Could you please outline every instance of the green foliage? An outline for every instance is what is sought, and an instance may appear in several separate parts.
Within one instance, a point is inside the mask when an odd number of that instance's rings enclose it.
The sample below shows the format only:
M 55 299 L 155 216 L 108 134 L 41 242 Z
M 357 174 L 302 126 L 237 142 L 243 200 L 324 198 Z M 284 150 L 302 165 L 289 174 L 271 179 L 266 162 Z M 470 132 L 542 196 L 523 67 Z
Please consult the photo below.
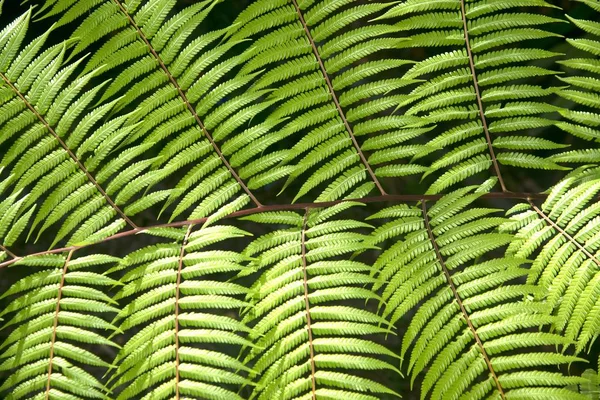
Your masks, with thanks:
M 415 146 L 402 157 L 412 156 L 411 162 L 443 150 L 447 151 L 426 169 L 425 176 L 434 173 L 439 176 L 426 193 L 437 193 L 493 166 L 498 172 L 498 162 L 506 166 L 541 169 L 558 169 L 563 168 L 550 159 L 523 152 L 532 150 L 561 149 L 561 145 L 549 140 L 523 135 L 524 131 L 550 126 L 555 123 L 544 115 L 555 110 L 544 102 L 543 98 L 553 93 L 555 89 L 529 84 L 516 84 L 515 81 L 529 81 L 536 76 L 554 74 L 552 70 L 530 65 L 533 62 L 558 55 L 535 47 L 538 41 L 556 35 L 543 29 L 547 25 L 564 21 L 533 13 L 534 7 L 552 6 L 544 1 L 512 2 L 475 1 L 471 2 L 451 1 L 428 2 L 419 0 L 402 2 L 389 9 L 379 20 L 400 19 L 394 26 L 410 35 L 407 45 L 413 47 L 442 47 L 455 49 L 438 53 L 414 64 L 404 75 L 404 79 L 423 80 L 400 105 L 407 106 L 405 115 L 420 116 L 431 125 L 451 118 L 455 124 L 450 130 L 446 127 L 422 145 Z M 532 6 L 532 12 L 518 12 L 523 5 Z
M 229 399 L 240 398 L 233 392 L 218 385 L 222 383 L 238 385 L 252 383 L 238 373 L 249 369 L 234 358 L 213 349 L 217 345 L 242 346 L 254 346 L 244 336 L 249 330 L 242 322 L 225 315 L 218 315 L 219 310 L 238 310 L 247 304 L 239 297 L 248 292 L 247 288 L 234 283 L 211 279 L 216 274 L 241 270 L 244 257 L 236 254 L 205 250 L 210 244 L 242 236 L 245 232 L 225 226 L 215 226 L 192 232 L 191 224 L 180 242 L 145 247 L 130 254 L 121 261 L 116 269 L 127 269 L 127 273 L 120 279 L 124 285 L 113 299 L 117 300 L 126 299 L 127 305 L 115 316 L 121 330 L 129 331 L 137 327 L 141 328 L 124 345 L 114 361 L 119 364 L 110 379 L 113 388 L 126 385 L 117 398 L 121 399 L 138 398 L 146 389 L 150 398 L 163 398 L 172 393 L 190 396 Z M 204 348 L 194 348 L 199 342 Z
M 600 332 L 600 114 L 600 4 L 595 0 L 570 1 L 567 10 L 545 0 L 258 0 L 243 2 L 227 0 L 29 0 L 30 5 L 5 5 L 0 22 L 0 397 L 8 399 L 337 399 L 366 400 L 408 397 L 411 390 L 422 399 L 582 399 L 598 397 L 598 336 Z
M 512 215 L 510 221 L 504 224 L 500 229 L 516 233 L 513 240 L 507 249 L 507 255 L 518 257 L 529 258 L 532 254 L 537 253 L 527 278 L 529 284 L 535 285 L 543 290 L 535 298 L 546 305 L 548 314 L 554 317 L 553 326 L 556 331 L 561 332 L 574 345 L 577 353 L 581 352 L 590 345 L 599 333 L 598 327 L 600 323 L 600 287 L 598 283 L 600 279 L 600 260 L 597 254 L 600 244 L 598 240 L 598 225 L 600 210 L 596 197 L 600 189 L 600 177 L 596 168 L 576 171 L 551 190 L 547 199 L 540 208 L 531 203 L 521 211 Z
M 572 387 L 572 390 L 580 393 L 586 395 L 588 399 L 593 399 L 597 398 L 600 391 L 600 382 L 598 378 L 597 372 L 591 369 L 587 369 L 581 374 L 588 379 L 588 382 Z
M 332 210 L 307 209 L 303 217 L 298 214 L 297 219 L 302 219 L 302 225 L 273 232 L 250 243 L 243 254 L 255 258 L 247 267 L 251 272 L 264 271 L 251 287 L 248 296 L 249 307 L 244 312 L 244 321 L 253 324 L 254 329 L 249 336 L 257 344 L 246 352 L 244 362 L 253 362 L 252 379 L 257 382 L 250 398 L 266 399 L 279 398 L 311 398 L 311 390 L 318 397 L 335 397 L 353 394 L 344 392 L 395 394 L 391 389 L 370 379 L 360 377 L 360 370 L 389 370 L 401 373 L 394 365 L 396 354 L 384 346 L 363 337 L 380 336 L 392 332 L 385 319 L 372 312 L 356 307 L 339 305 L 342 301 L 357 300 L 380 300 L 379 295 L 363 287 L 377 281 L 369 275 L 373 268 L 363 263 L 349 260 L 352 253 L 369 249 L 367 236 L 354 230 L 368 225 L 355 220 L 343 219 L 331 220 Z
M 103 399 L 107 388 L 93 376 L 77 365 L 100 367 L 106 370 L 111 368 L 111 364 L 81 346 L 87 344 L 120 347 L 104 335 L 106 331 L 115 333 L 120 330 L 109 322 L 108 316 L 118 313 L 117 303 L 103 292 L 104 287 L 116 285 L 121 283 L 104 275 L 85 270 L 93 266 L 114 263 L 114 257 L 99 255 L 74 258 L 72 250 L 66 257 L 59 255 L 41 258 L 25 258 L 17 263 L 21 265 L 35 265 L 40 271 L 18 281 L 7 291 L 3 293 L 3 297 L 17 295 L 2 311 L 2 316 L 11 315 L 2 328 L 11 332 L 0 346 L 2 350 L 0 371 L 14 371 L 3 383 L 0 390 L 9 392 L 6 399 L 43 398 L 44 392 L 55 398 L 77 398 L 82 396 Z
M 513 236 L 493 231 L 506 220 L 492 215 L 496 210 L 486 208 L 474 209 L 468 207 L 484 193 L 472 193 L 475 187 L 466 187 L 444 197 L 429 210 L 425 201 L 420 209 L 403 207 L 400 214 L 396 205 L 372 217 L 399 217 L 374 230 L 373 239 L 377 243 L 391 238 L 395 241 L 377 260 L 383 285 L 382 314 L 394 324 L 419 304 L 418 310 L 411 319 L 402 341 L 401 358 L 408 358 L 408 371 L 412 374 L 411 384 L 420 373 L 425 372 L 421 387 L 421 398 L 443 399 L 456 398 L 462 393 L 470 399 L 510 397 L 525 390 L 529 396 L 550 396 L 554 398 L 569 398 L 560 385 L 582 382 L 581 378 L 564 376 L 558 373 L 538 370 L 541 366 L 565 364 L 580 360 L 575 357 L 552 352 L 540 352 L 539 345 L 557 346 L 570 344 L 569 339 L 557 334 L 529 329 L 551 325 L 555 320 L 527 298 L 540 292 L 533 284 L 512 283 L 529 272 L 521 265 L 527 260 L 510 255 L 479 261 L 481 257 L 509 243 Z

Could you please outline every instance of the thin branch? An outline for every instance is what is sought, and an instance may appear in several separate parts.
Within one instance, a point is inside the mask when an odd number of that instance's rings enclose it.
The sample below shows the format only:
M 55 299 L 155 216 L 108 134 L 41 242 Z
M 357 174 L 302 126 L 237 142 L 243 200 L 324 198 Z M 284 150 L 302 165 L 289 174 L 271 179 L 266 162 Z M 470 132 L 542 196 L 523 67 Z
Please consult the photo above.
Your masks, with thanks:
M 503 193 L 508 191 L 503 180 L 493 147 L 487 122 L 480 93 L 478 81 L 474 63 L 474 60 L 469 39 L 468 27 L 465 8 L 465 0 L 461 0 L 461 13 L 463 25 L 465 43 L 469 61 L 478 107 L 480 118 L 482 122 L 483 128 L 494 169 Z
M 0 244 L 0 251 L 4 251 L 6 254 L 13 258 L 14 259 L 19 257 L 17 256 L 7 248 L 4 246 Z
M 507 399 L 498 378 L 481 340 L 478 335 L 476 330 L 462 301 L 455 286 L 450 273 L 440 252 L 439 247 L 435 239 L 429 220 L 427 213 L 426 201 L 422 201 L 422 210 L 425 226 L 437 257 L 446 279 L 466 321 L 468 326 L 471 331 L 490 372 L 502 399 Z
M 231 213 L 224 218 L 234 218 L 251 215 L 262 212 L 267 212 L 293 210 L 299 210 L 309 208 L 319 208 L 332 206 L 344 202 L 349 202 L 351 201 L 365 203 L 392 202 L 404 202 L 437 201 L 445 195 L 387 195 L 353 199 L 344 199 L 326 202 L 286 204 L 277 204 L 251 208 Z M 49 254 L 54 254 L 86 247 L 142 233 L 151 229 L 157 228 L 180 227 L 192 224 L 202 224 L 207 221 L 208 217 L 198 219 L 181 221 L 164 224 L 159 224 L 151 226 L 141 227 L 115 234 L 93 243 L 54 249 L 30 254 L 26 256 L 37 256 Z M 543 199 L 547 197 L 547 194 L 527 193 L 502 192 L 484 193 L 479 199 L 526 199 L 530 198 Z M 8 266 L 26 257 L 22 256 L 0 263 L 0 268 Z
M 56 307 L 55 312 L 51 341 L 50 346 L 50 350 L 47 382 L 46 387 L 45 399 L 48 400 L 50 391 L 51 378 L 53 363 L 54 351 L 54 347 L 56 339 L 56 334 L 58 322 L 58 317 L 60 310 L 60 302 L 62 298 L 62 292 L 69 263 L 75 250 L 73 249 L 69 251 L 62 273 L 61 278 L 58 290 Z
M 306 238 L 307 222 L 310 209 L 306 207 L 304 215 L 301 237 L 301 252 L 303 276 L 304 297 L 305 303 L 306 316 L 308 336 L 310 356 L 311 376 L 311 381 L 312 399 L 316 400 L 316 377 L 315 375 L 316 371 L 314 349 L 311 322 L 309 297 L 306 252 Z
M 8 85 L 25 104 L 29 110 L 33 113 L 55 138 L 72 159 L 78 166 L 81 171 L 86 175 L 88 179 L 104 197 L 110 205 L 132 228 L 136 229 L 137 225 L 130 220 L 108 195 L 87 169 L 83 164 L 60 137 L 44 118 L 26 98 L 1 71 L 0 76 L 4 82 Z
M 367 160 L 359 145 L 354 133 L 342 109 L 337 96 L 335 92 L 330 78 L 327 72 L 323 61 L 320 55 L 311 33 L 306 23 L 301 10 L 296 0 L 292 0 L 300 20 L 318 63 L 336 107 L 349 135 L 358 154 L 362 162 L 382 196 L 387 194 L 386 193 Z
M 567 239 L 577 247 L 587 256 L 591 259 L 600 267 L 600 261 L 572 236 L 564 230 L 553 221 L 541 210 L 529 199 L 527 200 L 531 206 L 536 212 L 541 217 L 546 221 L 563 236 Z
M 153 57 L 156 59 L 160 67 L 165 73 L 172 84 L 176 89 L 179 95 L 208 140 L 223 163 L 240 186 L 252 200 L 257 207 L 261 207 L 262 205 L 239 176 L 224 156 L 221 150 L 201 120 L 194 107 L 188 99 L 186 94 L 179 84 L 177 80 L 171 73 L 162 59 L 138 25 L 122 4 L 120 0 L 113 0 L 127 18 L 129 22 L 136 30 L 138 34 L 148 48 Z
M 181 273 L 183 265 L 183 259 L 185 251 L 185 247 L 187 243 L 192 230 L 193 225 L 191 223 L 188 228 L 182 243 L 179 257 L 178 266 L 176 286 L 175 309 L 175 357 L 176 355 L 175 366 L 176 375 L 175 380 L 175 399 L 179 400 L 180 396 L 179 391 L 179 386 L 180 376 L 179 367 L 180 363 L 179 350 L 179 324 L 178 320 L 179 316 L 179 301 L 180 295 Z

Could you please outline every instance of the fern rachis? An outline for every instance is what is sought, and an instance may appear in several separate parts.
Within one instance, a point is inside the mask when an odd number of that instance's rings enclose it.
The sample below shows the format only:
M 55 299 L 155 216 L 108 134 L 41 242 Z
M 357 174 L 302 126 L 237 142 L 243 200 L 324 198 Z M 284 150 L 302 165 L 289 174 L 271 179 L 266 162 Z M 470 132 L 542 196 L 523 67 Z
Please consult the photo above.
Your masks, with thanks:
M 0 397 L 46 399 L 389 399 L 414 393 L 424 399 L 584 399 L 595 394 L 600 319 L 598 126 L 600 8 L 596 0 L 581 0 L 559 5 L 541 0 L 418 0 L 365 2 L 357 0 L 205 0 L 186 5 L 175 0 L 30 0 L 31 5 L 5 5 L 0 21 Z

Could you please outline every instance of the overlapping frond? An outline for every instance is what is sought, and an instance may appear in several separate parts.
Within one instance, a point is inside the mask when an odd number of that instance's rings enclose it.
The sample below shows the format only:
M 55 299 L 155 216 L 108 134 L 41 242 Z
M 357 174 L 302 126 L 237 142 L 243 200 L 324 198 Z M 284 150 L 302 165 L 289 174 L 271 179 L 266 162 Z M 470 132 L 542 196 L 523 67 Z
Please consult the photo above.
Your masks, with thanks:
M 250 178 L 270 165 L 263 161 L 250 165 L 238 174 L 228 159 L 236 166 L 234 157 L 246 158 L 233 147 L 221 149 L 221 145 L 236 130 L 268 105 L 252 103 L 266 92 L 247 88 L 256 75 L 232 73 L 245 57 L 229 53 L 240 41 L 223 40 L 224 35 L 233 28 L 199 34 L 199 26 L 218 1 L 203 1 L 173 13 L 175 1 L 167 0 L 145 2 L 95 1 L 80 0 L 75 2 L 50 1 L 38 12 L 45 16 L 62 15 L 58 25 L 74 21 L 80 22 L 73 34 L 78 40 L 69 42 L 68 57 L 76 57 L 98 41 L 102 44 L 85 63 L 80 79 L 88 81 L 94 76 L 116 75 L 113 80 L 97 87 L 86 97 L 88 106 L 102 87 L 98 108 L 89 114 L 89 126 L 110 113 L 111 121 L 102 125 L 104 131 L 95 138 L 80 137 L 81 142 L 64 140 L 78 160 L 92 150 L 96 155 L 91 162 L 81 161 L 94 176 L 98 183 L 107 182 L 106 197 L 112 196 L 123 220 L 157 204 L 173 220 L 186 212 L 187 219 L 202 218 L 215 213 L 214 219 L 241 208 L 251 200 L 260 205 L 240 176 Z M 105 227 L 108 211 L 104 210 L 102 214 L 96 213 L 93 228 L 86 229 L 88 236 L 102 228 L 113 233 L 125 224 L 121 223 Z M 44 170 L 55 181 L 64 180 L 68 166 L 55 162 Z M 81 202 L 82 194 L 67 200 L 65 195 L 50 202 L 50 206 L 71 208 L 76 197 Z M 79 187 L 75 184 L 63 182 L 61 191 L 70 193 Z M 100 202 L 96 200 L 83 205 L 83 215 Z M 66 106 L 62 107 L 72 121 L 77 110 Z M 248 132 L 237 137 L 237 145 L 247 144 Z M 30 145 L 22 140 L 18 144 L 26 151 Z M 89 199 L 91 189 L 81 188 Z M 104 144 L 109 147 L 104 152 L 99 146 Z M 75 239 L 86 236 L 80 233 Z
M 245 232 L 231 226 L 214 226 L 194 231 L 191 225 L 186 229 L 170 231 L 168 235 L 177 237 L 177 241 L 146 247 L 128 254 L 115 269 L 126 271 L 121 281 L 124 285 L 114 299 L 126 304 L 116 316 L 121 330 L 135 333 L 125 344 L 115 359 L 118 365 L 110 379 L 111 388 L 123 387 L 116 399 L 157 399 L 178 398 L 241 399 L 236 388 L 251 383 L 246 377 L 249 369 L 234 357 L 236 349 L 253 344 L 244 337 L 251 331 L 237 317 L 240 309 L 248 304 L 242 298 L 249 291 L 244 286 L 226 281 L 226 276 L 242 270 L 245 257 L 235 252 L 211 249 L 211 245 L 245 235 Z
M 222 156 L 207 130 L 216 127 L 255 95 L 246 93 L 232 102 L 217 104 L 232 90 L 248 81 L 248 76 L 231 82 L 198 101 L 240 57 L 205 71 L 236 43 L 225 44 L 200 52 L 207 46 L 222 37 L 223 31 L 204 35 L 182 49 L 185 40 L 211 10 L 212 2 L 197 4 L 164 21 L 173 2 L 166 1 L 148 3 L 136 12 L 134 4 L 128 10 L 118 2 L 108 1 L 102 4 L 79 1 L 70 5 L 79 15 L 85 7 L 90 14 L 73 34 L 79 38 L 42 50 L 50 31 L 20 49 L 31 15 L 31 10 L 2 31 L 1 75 L 3 83 L 0 143 L 7 148 L 0 164 L 0 191 L 6 194 L 0 203 L 1 225 L 0 234 L 6 247 L 12 245 L 21 234 L 36 238 L 54 224 L 61 224 L 51 247 L 67 238 L 67 244 L 81 244 L 100 240 L 117 232 L 127 224 L 136 229 L 130 217 L 160 202 L 166 207 L 173 204 L 171 219 L 192 208 L 189 218 L 201 218 L 220 210 L 213 219 L 243 207 L 249 200 L 247 195 L 235 196 L 240 189 L 237 175 Z M 125 38 L 100 49 L 92 56 L 79 76 L 72 75 L 86 59 L 65 63 L 68 54 L 71 59 L 94 42 L 89 36 L 102 34 Z M 111 82 L 97 83 L 93 89 L 87 90 L 93 79 L 116 66 L 124 70 Z M 167 189 L 149 190 L 178 171 L 185 171 L 177 184 Z M 133 112 L 122 110 L 141 96 L 146 96 Z M 115 53 L 125 45 L 127 57 L 115 58 Z M 190 58 L 199 54 L 204 56 L 190 66 Z M 103 95 L 95 109 L 90 104 L 99 97 Z M 128 89 L 119 97 L 114 96 L 124 87 Z M 196 111 L 192 103 L 197 104 L 204 112 Z M 168 67 L 175 68 L 178 74 L 172 75 Z M 163 49 L 162 58 L 155 48 Z M 63 1 L 55 7 L 66 7 Z M 144 51 L 131 51 L 132 46 Z M 126 62 L 132 64 L 125 68 L 121 65 Z M 103 22 L 106 17 L 115 23 Z M 227 119 L 228 130 L 233 122 Z M 100 31 L 91 26 L 103 26 Z M 206 117 L 208 125 L 199 118 Z M 204 72 L 204 80 L 197 79 Z
M 564 386 L 583 381 L 583 378 L 566 376 L 546 367 L 574 362 L 579 358 L 545 350 L 542 346 L 566 345 L 571 342 L 563 336 L 538 329 L 550 326 L 555 320 L 545 312 L 545 307 L 526 299 L 539 291 L 537 287 L 520 281 L 529 271 L 522 266 L 525 260 L 517 257 L 490 257 L 490 253 L 510 243 L 512 236 L 494 230 L 507 219 L 495 216 L 497 209 L 473 207 L 473 203 L 483 194 L 480 188 L 466 187 L 447 195 L 430 207 L 424 202 L 421 207 L 400 205 L 384 209 L 370 218 L 389 220 L 372 231 L 372 244 L 392 240 L 392 244 L 383 251 L 375 264 L 380 282 L 374 288 L 383 288 L 382 302 L 383 316 L 394 323 L 416 308 L 402 341 L 401 358 L 406 356 L 412 383 L 422 372 L 421 399 L 497 399 L 520 398 L 527 393 L 528 398 L 572 399 L 576 397 Z
M 569 388 L 574 391 L 583 394 L 587 398 L 591 400 L 595 400 L 600 393 L 600 378 L 595 370 L 591 369 L 587 369 L 583 372 L 582 376 L 589 380 L 578 385 L 574 385 Z
M 396 28 L 410 35 L 409 45 L 415 47 L 441 47 L 447 49 L 418 62 L 403 75 L 404 80 L 423 79 L 403 104 L 407 106 L 406 116 L 422 116 L 433 124 L 443 122 L 444 131 L 434 130 L 437 134 L 426 143 L 414 146 L 402 157 L 412 157 L 411 162 L 420 162 L 426 157 L 435 157 L 423 175 L 435 174 L 436 178 L 427 193 L 438 193 L 472 176 L 490 170 L 498 178 L 502 191 L 507 190 L 503 180 L 500 165 L 548 170 L 564 168 L 548 157 L 534 152 L 561 149 L 566 145 L 532 134 L 536 129 L 550 126 L 555 122 L 545 114 L 559 110 L 545 99 L 557 89 L 535 84 L 535 77 L 556 73 L 550 69 L 535 65 L 536 61 L 559 55 L 527 44 L 558 35 L 542 29 L 546 25 L 563 21 L 528 10 L 523 12 L 521 7 L 557 7 L 542 0 L 523 1 L 455 0 L 446 1 L 408 0 L 392 7 L 381 19 L 395 23 Z
M 111 103 L 92 109 L 88 107 L 104 84 L 89 89 L 88 84 L 99 72 L 98 68 L 78 76 L 73 75 L 82 60 L 64 64 L 65 55 L 75 42 L 70 40 L 44 49 L 44 43 L 52 31 L 48 31 L 25 46 L 21 44 L 27 32 L 31 14 L 31 9 L 0 32 L 0 81 L 0 145 L 4 149 L 0 163 L 0 240 L 8 248 L 23 235 L 38 237 L 50 226 L 58 226 L 52 246 L 68 236 L 68 243 L 80 243 L 102 239 L 129 224 L 136 227 L 110 197 L 114 194 L 103 188 L 107 177 L 102 178 L 103 165 L 108 155 L 131 130 L 122 126 L 122 119 L 107 120 L 103 125 L 98 122 L 110 112 Z
M 1 329 L 9 334 L 0 346 L 0 371 L 7 373 L 7 378 L 0 386 L 0 396 L 4 399 L 78 399 L 83 398 L 104 399 L 108 390 L 96 377 L 99 367 L 106 372 L 112 367 L 109 360 L 100 356 L 102 347 L 109 346 L 115 348 L 120 347 L 109 339 L 110 334 L 119 330 L 108 321 L 119 311 L 116 303 L 105 292 L 107 287 L 118 285 L 117 281 L 92 270 L 97 266 L 105 267 L 119 260 L 107 255 L 97 254 L 79 257 L 73 251 L 63 255 L 32 256 L 19 261 L 13 268 L 32 267 L 38 271 L 14 283 L 0 298 L 12 299 L 0 313 L 5 322 Z
M 357 220 L 333 217 L 337 214 L 356 205 L 344 203 L 330 208 L 305 210 L 304 215 L 294 212 L 259 213 L 251 218 L 256 221 L 288 226 L 257 238 L 245 248 L 244 255 L 255 258 L 243 275 L 260 271 L 260 276 L 251 288 L 248 298 L 250 304 L 243 320 L 254 328 L 249 337 L 255 345 L 243 353 L 244 361 L 252 365 L 253 371 L 250 375 L 255 385 L 250 399 L 375 399 L 384 394 L 395 395 L 392 389 L 360 373 L 367 371 L 398 371 L 394 360 L 395 354 L 377 341 L 389 333 L 388 322 L 359 304 L 380 298 L 366 287 L 377 280 L 369 275 L 373 268 L 359 261 L 350 259 L 352 254 L 369 248 L 365 241 L 368 236 L 358 231 L 369 229 L 369 225 Z
M 516 233 L 514 239 L 507 250 L 507 255 L 534 259 L 528 278 L 528 283 L 539 287 L 540 291 L 537 300 L 544 303 L 554 318 L 553 327 L 558 331 L 563 333 L 568 340 L 576 344 L 576 351 L 580 352 L 588 347 L 600 333 L 600 204 L 597 197 L 600 192 L 600 175 L 597 168 L 583 170 L 579 170 L 567 177 L 551 190 L 547 200 L 539 207 L 533 202 L 521 204 L 508 211 L 511 216 L 510 221 L 501 226 L 504 231 Z
M 320 193 L 315 201 L 324 201 L 365 196 L 375 189 L 381 194 L 386 193 L 380 181 L 383 177 L 399 177 L 423 172 L 425 168 L 415 163 L 389 164 L 412 150 L 407 143 L 428 130 L 420 127 L 425 123 L 418 117 L 393 115 L 394 109 L 407 98 L 405 87 L 413 81 L 399 78 L 389 78 L 391 72 L 410 62 L 394 58 L 394 50 L 405 47 L 406 39 L 398 36 L 396 27 L 370 21 L 390 5 L 378 2 L 358 5 L 351 1 L 332 1 L 260 0 L 251 4 L 234 22 L 243 27 L 231 35 L 232 40 L 253 39 L 253 44 L 242 70 L 249 73 L 265 68 L 266 72 L 259 75 L 253 85 L 256 90 L 273 90 L 265 100 L 272 104 L 267 118 L 268 126 L 257 135 L 256 150 L 263 150 L 276 143 L 285 149 L 274 152 L 279 156 L 271 162 L 275 166 L 268 174 L 288 177 L 286 186 L 297 179 L 303 182 L 295 199 L 311 193 Z
M 25 0 L 37 4 L 0 30 L 0 381 L 0 399 L 140 399 L 369 400 L 400 397 L 404 367 L 423 399 L 583 399 L 597 391 L 598 378 L 591 368 L 582 375 L 579 363 L 600 334 L 600 175 L 598 150 L 600 78 L 600 6 L 596 0 L 578 0 L 568 20 L 560 18 L 557 3 L 540 0 L 255 0 L 240 14 L 221 13 L 229 0 Z M 525 169 L 562 170 L 575 163 L 585 163 L 546 193 L 511 193 L 506 172 L 518 179 Z M 567 74 L 552 70 L 557 48 L 584 54 L 561 61 Z M 558 33 L 570 21 L 582 34 L 561 47 Z M 105 254 L 129 239 L 136 250 L 118 249 L 118 257 L 88 251 L 107 240 Z M 312 203 L 284 204 L 267 197 L 293 188 L 289 201 L 309 199 Z M 504 216 L 483 203 L 482 195 L 499 207 L 525 198 Z M 567 87 L 548 87 L 538 84 L 556 73 Z M 36 38 L 30 26 L 40 19 L 49 29 Z M 556 126 L 571 136 L 565 140 L 544 135 Z M 574 138 L 585 139 L 588 148 L 565 151 Z M 420 175 L 428 185 L 404 190 L 414 177 Z M 402 195 L 388 195 L 384 186 L 401 187 Z M 31 244 L 39 240 L 52 249 L 44 252 Z M 163 217 L 154 227 L 137 223 Z M 4 285 L 13 272 L 20 277 Z

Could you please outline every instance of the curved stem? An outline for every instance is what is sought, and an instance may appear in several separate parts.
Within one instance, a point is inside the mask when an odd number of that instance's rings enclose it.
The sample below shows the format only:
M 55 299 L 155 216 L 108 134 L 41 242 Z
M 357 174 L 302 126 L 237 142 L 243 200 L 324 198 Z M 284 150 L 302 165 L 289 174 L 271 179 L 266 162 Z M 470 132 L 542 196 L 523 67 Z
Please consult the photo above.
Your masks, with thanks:
M 319 208 L 332 206 L 340 203 L 347 202 L 375 203 L 382 202 L 403 202 L 436 201 L 442 198 L 444 195 L 386 195 L 384 196 L 378 196 L 353 199 L 344 199 L 327 202 L 301 203 L 291 204 L 278 204 L 251 208 L 231 213 L 223 218 L 235 218 L 263 212 L 294 210 L 310 208 Z M 78 249 L 142 233 L 154 228 L 177 227 L 186 226 L 192 224 L 202 224 L 207 221 L 208 217 L 198 219 L 181 221 L 142 227 L 138 227 L 134 229 L 112 235 L 94 243 L 72 246 L 33 253 L 25 256 L 36 256 L 60 253 L 74 249 Z M 543 199 L 547 197 L 547 194 L 503 192 L 494 192 L 483 194 L 479 199 L 523 199 L 534 198 Z M 22 256 L 0 263 L 0 268 L 8 266 L 26 257 Z
M 0 246 L 0 251 L 3 251 L 8 255 L 14 259 L 19 257 L 17 256 L 7 248 L 5 246 L 1 245 Z

